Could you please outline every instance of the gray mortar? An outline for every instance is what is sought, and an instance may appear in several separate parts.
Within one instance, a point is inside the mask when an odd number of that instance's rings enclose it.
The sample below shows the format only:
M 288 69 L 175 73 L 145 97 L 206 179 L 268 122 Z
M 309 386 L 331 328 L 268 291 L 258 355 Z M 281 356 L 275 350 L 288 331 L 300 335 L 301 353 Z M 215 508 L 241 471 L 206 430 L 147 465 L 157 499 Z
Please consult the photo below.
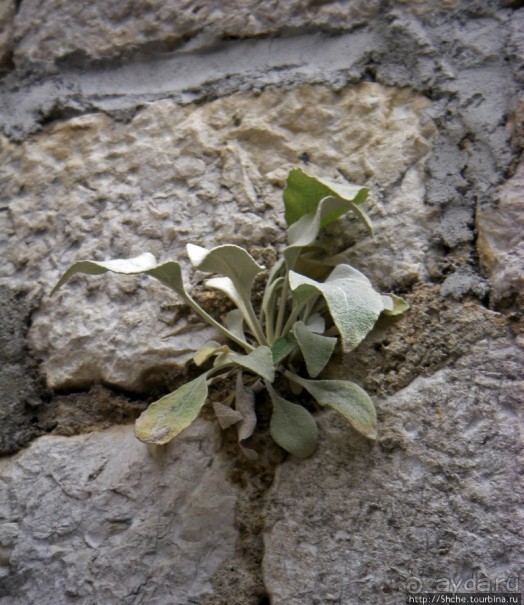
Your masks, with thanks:
M 24 292 L 12 290 L 6 287 L 0 287 L 0 307 L 3 311 L 0 315 L 0 400 L 2 404 L 0 408 L 0 455 L 12 453 L 27 445 L 45 430 L 35 418 L 36 410 L 42 403 L 43 387 L 36 362 L 29 356 L 25 344 L 25 338 L 32 306 L 27 300 Z
M 432 23 L 397 9 L 387 12 L 363 29 L 339 35 L 308 34 L 279 38 L 216 43 L 203 49 L 181 51 L 119 65 L 98 66 L 82 70 L 68 69 L 44 80 L 32 81 L 30 75 L 11 73 L 0 87 L 0 119 L 4 133 L 15 139 L 21 139 L 39 128 L 42 122 L 79 113 L 102 110 L 120 115 L 148 102 L 162 98 L 172 98 L 184 104 L 245 89 L 262 88 L 269 85 L 287 86 L 305 82 L 324 82 L 341 87 L 368 77 L 391 86 L 408 86 L 430 97 L 434 102 L 429 114 L 438 121 L 440 136 L 429 165 L 428 203 L 447 204 L 473 188 L 484 202 L 489 200 L 493 185 L 498 184 L 511 160 L 509 135 L 504 126 L 508 114 L 515 106 L 517 94 L 515 75 L 521 68 L 521 37 L 513 22 L 521 20 L 522 12 L 484 8 L 482 3 L 466 3 L 467 11 L 478 15 L 467 20 L 453 12 L 431 15 Z

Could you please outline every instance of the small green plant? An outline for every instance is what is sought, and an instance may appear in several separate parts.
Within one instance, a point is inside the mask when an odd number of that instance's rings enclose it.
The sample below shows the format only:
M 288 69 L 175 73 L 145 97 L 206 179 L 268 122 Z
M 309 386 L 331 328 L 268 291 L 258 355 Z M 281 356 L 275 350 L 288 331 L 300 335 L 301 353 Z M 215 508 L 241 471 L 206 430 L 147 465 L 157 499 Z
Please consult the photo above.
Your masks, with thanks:
M 376 413 L 371 399 L 363 389 L 349 381 L 316 379 L 332 357 L 339 337 L 344 352 L 354 349 L 372 329 L 381 313 L 397 316 L 407 310 L 408 305 L 401 297 L 381 294 L 374 290 L 368 278 L 348 264 L 335 264 L 336 257 L 328 258 L 319 238 L 322 229 L 350 211 L 372 232 L 371 222 L 360 206 L 367 196 L 368 189 L 334 183 L 313 177 L 298 169 L 290 171 L 284 193 L 285 216 L 288 226 L 288 246 L 268 275 L 260 308 L 257 312 L 252 304 L 252 290 L 256 276 L 264 270 L 246 250 L 234 245 L 223 245 L 210 250 L 191 244 L 186 247 L 191 263 L 198 270 L 218 275 L 206 281 L 206 286 L 226 294 L 236 307 L 225 315 L 222 323 L 209 315 L 185 289 L 180 264 L 172 259 L 158 265 L 153 255 L 146 253 L 132 259 L 102 262 L 78 261 L 66 271 L 53 289 L 52 294 L 76 273 L 99 275 L 107 272 L 151 275 L 172 290 L 203 319 L 228 339 L 229 343 L 209 342 L 194 354 L 195 365 L 209 367 L 200 376 L 150 405 L 137 420 L 135 434 L 145 443 L 166 444 L 196 419 L 208 396 L 208 385 L 220 378 L 236 377 L 235 392 L 223 402 L 212 404 L 221 428 L 237 425 L 239 445 L 248 458 L 256 458 L 256 452 L 244 444 L 256 428 L 255 392 L 264 386 L 269 394 L 273 408 L 270 424 L 270 433 L 275 442 L 290 453 L 300 457 L 308 457 L 314 452 L 317 441 L 317 425 L 311 413 L 302 405 L 288 401 L 276 391 L 275 380 L 288 380 L 293 391 L 304 389 L 321 405 L 335 409 L 360 433 L 371 439 L 376 438 Z M 308 379 L 297 373 L 304 365 Z

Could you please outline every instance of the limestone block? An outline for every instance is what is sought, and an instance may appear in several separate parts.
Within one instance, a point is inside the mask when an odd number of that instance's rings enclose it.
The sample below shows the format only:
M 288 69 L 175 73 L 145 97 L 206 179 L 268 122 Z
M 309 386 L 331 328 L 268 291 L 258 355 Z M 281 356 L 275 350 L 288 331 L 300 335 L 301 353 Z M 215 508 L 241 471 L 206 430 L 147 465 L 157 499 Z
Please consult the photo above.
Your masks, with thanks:
M 488 275 L 490 284 L 490 302 L 495 305 L 507 305 L 515 301 L 522 304 L 524 300 L 524 244 L 522 240 L 522 235 L 524 231 L 524 215 L 522 211 L 522 192 L 524 188 L 524 163 L 521 163 L 517 170 L 516 174 L 503 185 L 498 196 L 498 203 L 496 207 L 479 207 L 476 216 L 476 225 L 478 233 L 477 248 L 482 266 Z
M 32 603 L 51 605 L 73 601 L 82 605 L 97 603 L 115 605 L 140 599 L 152 605 L 184 605 L 201 600 L 213 592 L 210 580 L 218 566 L 233 553 L 237 534 L 234 524 L 235 488 L 227 481 L 224 459 L 216 455 L 217 435 L 212 424 L 200 419 L 171 445 L 158 449 L 151 449 L 136 440 L 130 425 L 70 438 L 49 436 L 36 440 L 29 448 L 13 457 L 0 459 L 0 604 L 25 605 Z
M 307 461 L 289 461 L 278 468 L 266 520 L 264 577 L 272 605 L 291 605 L 341 603 L 348 605 L 379 602 L 385 605 L 403 602 L 407 591 L 420 592 L 446 591 L 444 581 L 464 582 L 484 582 L 509 581 L 514 591 L 520 568 L 518 539 L 518 470 L 517 457 L 520 447 L 517 416 L 521 397 L 523 356 L 508 338 L 481 341 L 456 363 L 428 377 L 419 377 L 403 390 L 378 402 L 379 436 L 376 446 L 351 433 L 345 424 L 329 412 L 322 417 L 319 451 Z
M 137 3 L 130 0 L 110 3 L 99 0 L 88 3 L 72 3 L 61 0 L 24 0 L 16 20 L 15 40 L 16 44 L 15 60 L 18 65 L 51 63 L 66 59 L 78 63 L 95 59 L 112 58 L 142 50 L 171 50 L 198 36 L 197 45 L 205 45 L 224 38 L 246 38 L 260 36 L 273 36 L 290 31 L 316 28 L 340 31 L 346 30 L 364 22 L 378 13 L 380 2 L 376 0 L 341 0 L 333 2 L 311 2 L 306 5 L 298 0 L 283 2 L 260 2 L 256 0 L 224 0 L 209 2 L 194 0 L 152 0 Z
M 92 114 L 57 123 L 19 145 L 2 140 L 0 158 L 6 174 L 0 186 L 3 197 L 9 201 L 8 212 L 0 214 L 6 239 L 4 274 L 11 282 L 28 284 L 45 295 L 67 266 L 76 260 L 132 257 L 148 250 L 160 260 L 179 259 L 187 270 L 185 247 L 188 242 L 210 247 L 228 242 L 261 249 L 278 246 L 284 241 L 282 191 L 289 169 L 301 164 L 313 174 L 369 186 L 374 193 L 367 206 L 376 226 L 376 240 L 362 240 L 351 259 L 383 289 L 425 277 L 424 257 L 434 229 L 434 211 L 424 205 L 423 162 L 430 152 L 434 126 L 423 118 L 428 100 L 407 91 L 366 83 L 338 91 L 319 85 L 304 85 L 292 90 L 270 88 L 261 93 L 239 93 L 199 106 L 182 107 L 167 99 L 146 105 L 129 123 L 117 122 L 102 114 Z M 43 361 L 49 385 L 53 388 L 83 386 L 100 381 L 134 390 L 147 389 L 144 377 L 153 367 L 180 374 L 193 351 L 211 335 L 166 288 L 148 278 L 106 276 L 74 279 L 51 301 L 46 295 L 34 316 L 28 340 Z M 350 222 L 330 235 L 333 248 L 348 246 L 353 241 Z M 196 275 L 192 283 L 202 282 L 203 276 Z M 176 336 L 162 338 L 175 330 Z

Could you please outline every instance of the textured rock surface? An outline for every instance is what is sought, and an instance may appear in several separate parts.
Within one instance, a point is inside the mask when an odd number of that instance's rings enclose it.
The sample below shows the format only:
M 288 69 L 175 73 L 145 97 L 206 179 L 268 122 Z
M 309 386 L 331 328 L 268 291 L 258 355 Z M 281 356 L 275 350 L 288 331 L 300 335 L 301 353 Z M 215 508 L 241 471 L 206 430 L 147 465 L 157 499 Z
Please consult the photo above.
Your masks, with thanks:
M 369 83 L 335 92 L 323 86 L 302 86 L 295 90 L 268 89 L 260 95 L 238 94 L 195 108 L 181 108 L 171 101 L 152 102 L 126 125 L 99 114 L 80 117 L 55 126 L 20 146 L 4 141 L 3 158 L 7 175 L 2 189 L 10 199 L 8 229 L 17 234 L 7 251 L 7 271 L 13 281 L 33 280 L 44 293 L 69 264 L 80 258 L 102 259 L 130 257 L 147 250 L 161 259 L 176 258 L 186 262 L 185 244 L 192 242 L 209 247 L 227 242 L 260 247 L 277 244 L 283 238 L 281 188 L 288 170 L 306 156 L 314 172 L 370 185 L 378 195 L 386 189 L 392 197 L 369 205 L 384 256 L 374 257 L 371 274 L 383 286 L 425 278 L 424 256 L 428 249 L 434 213 L 423 205 L 422 160 L 428 153 L 434 128 L 422 115 L 428 101 L 418 95 Z M 179 374 L 192 353 L 209 335 L 163 286 L 144 279 L 107 277 L 76 281 L 51 301 L 46 296 L 34 317 L 29 339 L 32 346 L 44 359 L 48 382 L 51 388 L 81 386 L 100 381 L 135 390 L 145 388 L 149 371 L 160 366 Z M 372 242 L 357 251 L 365 257 L 376 244 Z M 333 234 L 335 244 L 344 245 L 344 236 Z M 398 238 L 397 222 L 404 224 L 403 238 Z M 177 338 L 161 339 L 164 334 L 175 331 Z
M 409 588 L 428 592 L 438 589 L 438 579 L 458 580 L 512 578 L 513 588 L 521 566 L 515 523 L 518 517 L 517 458 L 522 448 L 516 423 L 520 402 L 523 355 L 518 355 L 510 339 L 481 341 L 455 363 L 427 378 L 418 378 L 406 388 L 377 403 L 381 428 L 378 444 L 373 447 L 355 435 L 331 413 L 323 416 L 320 449 L 306 462 L 286 462 L 277 471 L 266 522 L 264 577 L 272 605 L 290 605 L 340 603 L 355 605 L 379 601 L 385 605 L 400 603 Z
M 57 0 L 25 0 L 16 21 L 15 40 L 15 60 L 19 66 L 64 61 L 80 64 L 84 61 L 105 58 L 112 58 L 136 52 L 164 51 L 179 47 L 187 41 L 199 36 L 192 46 L 200 46 L 224 38 L 246 38 L 260 36 L 273 36 L 299 29 L 319 28 L 339 31 L 360 25 L 379 11 L 379 0 L 346 0 L 334 2 L 312 2 L 305 5 L 298 0 L 260 3 L 256 0 L 221 0 L 217 2 L 201 2 L 197 0 L 153 0 L 137 4 L 132 2 L 109 3 L 99 0 L 88 5 Z M 54 17 L 58 10 L 61 16 L 60 24 Z
M 524 214 L 522 208 L 522 197 L 524 189 L 524 164 L 521 164 L 513 177 L 505 183 L 500 192 L 497 207 L 480 207 L 476 217 L 476 225 L 478 232 L 477 247 L 482 265 L 488 274 L 491 288 L 490 300 L 492 304 L 498 304 L 508 306 L 515 302 L 521 309 L 524 302 L 523 298 L 524 288 L 524 242 L 522 236 L 524 232 Z
M 237 532 L 234 526 L 236 490 L 227 480 L 224 458 L 217 453 L 217 436 L 210 422 L 198 421 L 174 444 L 158 450 L 150 449 L 136 440 L 130 427 L 117 427 L 101 432 L 75 437 L 44 437 L 13 458 L 0 460 L 0 603 L 7 605 L 91 603 L 136 603 L 139 597 L 152 605 L 183 605 L 200 601 L 212 591 L 210 579 L 220 563 L 233 554 Z
M 271 2 L 207 1 L 87 2 L 8 0 L 0 4 L 0 264 L 0 452 L 12 453 L 45 431 L 27 450 L 0 461 L 0 604 L 195 603 L 202 605 L 322 605 L 403 604 L 406 589 L 443 589 L 439 581 L 516 580 L 519 567 L 516 533 L 518 379 L 523 359 L 512 338 L 521 301 L 517 231 L 522 171 L 516 171 L 523 146 L 521 83 L 524 77 L 524 11 L 515 0 L 430 0 Z M 52 301 L 45 295 L 64 267 L 81 256 L 100 259 L 152 251 L 160 259 L 185 256 L 184 247 L 190 240 L 208 246 L 230 241 L 248 246 L 261 262 L 271 263 L 283 237 L 281 190 L 287 169 L 298 164 L 315 173 L 370 185 L 374 195 L 368 206 L 376 227 L 376 240 L 362 238 L 350 221 L 328 230 L 333 249 L 356 244 L 345 256 L 384 290 L 394 290 L 410 300 L 411 311 L 401 319 L 381 319 L 375 332 L 354 352 L 327 369 L 332 376 L 355 379 L 373 394 L 379 410 L 379 443 L 374 446 L 359 439 L 335 415 L 321 414 L 321 445 L 312 460 L 290 461 L 268 437 L 270 405 L 259 400 L 258 463 L 248 463 L 240 457 L 233 428 L 218 438 L 212 425 L 201 420 L 166 450 L 150 451 L 134 440 L 130 427 L 103 428 L 131 420 L 158 394 L 181 383 L 189 355 L 208 334 L 168 292 L 151 280 L 119 277 L 76 278 Z M 203 275 L 189 275 L 185 277 L 212 313 L 225 310 L 221 298 L 202 294 Z M 45 374 L 50 386 L 74 391 L 44 391 L 38 377 Z

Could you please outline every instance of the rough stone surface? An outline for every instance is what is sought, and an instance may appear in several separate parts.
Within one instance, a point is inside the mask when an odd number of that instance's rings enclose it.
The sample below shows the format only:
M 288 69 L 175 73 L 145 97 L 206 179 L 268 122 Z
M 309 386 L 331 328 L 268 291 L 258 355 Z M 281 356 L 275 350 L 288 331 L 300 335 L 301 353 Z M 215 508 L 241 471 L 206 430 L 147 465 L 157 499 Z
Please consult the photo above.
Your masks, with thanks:
M 353 605 L 378 601 L 386 605 L 404 602 L 406 590 L 432 592 L 443 586 L 439 579 L 457 582 L 509 579 L 514 591 L 521 564 L 515 521 L 518 517 L 517 458 L 522 448 L 516 423 L 520 400 L 523 356 L 512 346 L 512 339 L 484 340 L 472 347 L 470 353 L 429 377 L 420 377 L 394 395 L 377 402 L 380 427 L 379 443 L 374 447 L 350 432 L 346 425 L 332 414 L 323 415 L 319 451 L 305 462 L 290 461 L 279 467 L 271 492 L 266 526 L 264 576 L 272 605 L 291 605 L 341 603 Z
M 31 279 L 44 294 L 68 265 L 81 258 L 102 259 L 130 257 L 147 250 L 162 260 L 174 257 L 186 263 L 185 245 L 190 242 L 210 247 L 223 243 L 263 247 L 283 241 L 282 188 L 288 170 L 306 154 L 313 172 L 368 185 L 378 194 L 387 189 L 392 199 L 374 201 L 368 206 L 378 232 L 378 241 L 364 244 L 362 255 L 378 243 L 386 256 L 374 257 L 370 270 L 379 286 L 391 287 L 392 283 L 425 278 L 424 256 L 429 246 L 434 213 L 423 205 L 422 161 L 428 153 L 434 128 L 422 115 L 428 101 L 409 92 L 368 83 L 335 92 L 324 86 L 304 86 L 294 90 L 268 89 L 259 95 L 238 94 L 198 107 L 181 107 L 170 101 L 153 102 L 126 125 L 99 114 L 83 116 L 52 127 L 21 146 L 4 141 L 5 178 L 2 191 L 10 198 L 7 230 L 17 234 L 6 252 L 8 278 L 18 283 Z M 48 384 L 53 388 L 83 387 L 99 380 L 131 391 L 145 389 L 149 370 L 160 367 L 179 374 L 195 349 L 210 335 L 163 286 L 138 278 L 107 277 L 76 280 L 51 301 L 47 296 L 33 318 L 29 342 L 44 360 Z M 333 234 L 333 243 L 344 247 L 344 236 Z M 398 220 L 404 224 L 402 239 L 398 235 Z M 161 339 L 174 330 L 177 338 Z
M 360 605 L 367 603 L 402 605 L 407 589 L 443 590 L 438 578 L 469 586 L 499 579 L 514 589 L 519 566 L 517 536 L 517 407 L 522 355 L 512 338 L 524 328 L 517 315 L 522 300 L 518 232 L 523 149 L 524 11 L 516 0 L 425 0 L 273 2 L 80 2 L 8 0 L 0 4 L 0 272 L 2 316 L 0 334 L 0 453 L 14 452 L 45 431 L 27 450 L 0 461 L 0 605 L 91 603 L 193 603 L 201 605 Z M 379 442 L 375 447 L 359 438 L 335 415 L 320 414 L 321 443 L 313 459 L 290 461 L 268 436 L 270 401 L 258 399 L 259 429 L 253 439 L 261 457 L 250 464 L 239 455 L 234 426 L 219 438 L 211 424 L 202 419 L 166 450 L 150 451 L 133 439 L 130 426 L 105 428 L 132 420 L 152 399 L 183 382 L 190 353 L 211 333 L 157 283 L 141 278 L 76 278 L 52 301 L 45 295 L 62 270 L 80 256 L 101 259 L 152 251 L 160 259 L 185 258 L 184 245 L 191 241 L 209 246 L 230 241 L 246 246 L 269 266 L 284 238 L 281 193 L 287 168 L 298 165 L 318 174 L 369 185 L 374 193 L 367 207 L 376 225 L 376 239 L 363 238 L 351 219 L 328 229 L 327 241 L 335 251 L 355 244 L 343 257 L 368 274 L 377 287 L 406 296 L 412 308 L 404 318 L 381 319 L 374 333 L 356 350 L 329 367 L 325 375 L 355 380 L 372 394 L 379 410 Z M 204 306 L 218 315 L 225 310 L 223 299 L 205 294 L 202 274 L 190 276 L 184 263 L 185 276 Z M 53 390 L 44 391 L 38 379 L 44 373 Z M 225 392 L 215 385 L 212 394 L 220 400 Z
M 66 61 L 73 64 L 102 59 L 111 59 L 140 52 L 165 51 L 184 46 L 187 39 L 191 41 L 191 48 L 206 46 L 219 39 L 276 36 L 286 32 L 315 28 L 330 31 L 339 31 L 360 25 L 378 13 L 380 2 L 376 0 L 351 0 L 303 3 L 298 0 L 261 3 L 257 0 L 221 0 L 217 2 L 201 2 L 197 0 L 152 0 L 138 4 L 133 2 L 109 3 L 98 0 L 89 4 L 63 2 L 63 0 L 24 0 L 16 21 L 15 38 L 15 61 L 19 67 L 35 64 L 50 64 Z M 62 17 L 59 23 L 54 17 L 58 11 Z
M 118 604 L 144 602 L 154 605 L 198 603 L 212 591 L 210 579 L 221 562 L 233 554 L 237 533 L 234 524 L 236 489 L 227 481 L 224 457 L 217 453 L 217 434 L 211 424 L 202 420 L 185 432 L 174 444 L 153 450 L 136 440 L 131 427 L 116 427 L 100 432 L 70 438 L 45 436 L 17 456 L 0 460 L 0 604 L 5 605 L 91 603 Z
M 489 276 L 491 290 L 490 301 L 493 305 L 510 306 L 515 303 L 519 308 L 524 308 L 524 243 L 522 235 L 524 231 L 524 216 L 522 204 L 522 198 L 524 187 L 524 164 L 520 164 L 516 174 L 504 184 L 500 191 L 497 207 L 480 207 L 476 217 L 476 225 L 478 233 L 477 246 L 482 266 Z

